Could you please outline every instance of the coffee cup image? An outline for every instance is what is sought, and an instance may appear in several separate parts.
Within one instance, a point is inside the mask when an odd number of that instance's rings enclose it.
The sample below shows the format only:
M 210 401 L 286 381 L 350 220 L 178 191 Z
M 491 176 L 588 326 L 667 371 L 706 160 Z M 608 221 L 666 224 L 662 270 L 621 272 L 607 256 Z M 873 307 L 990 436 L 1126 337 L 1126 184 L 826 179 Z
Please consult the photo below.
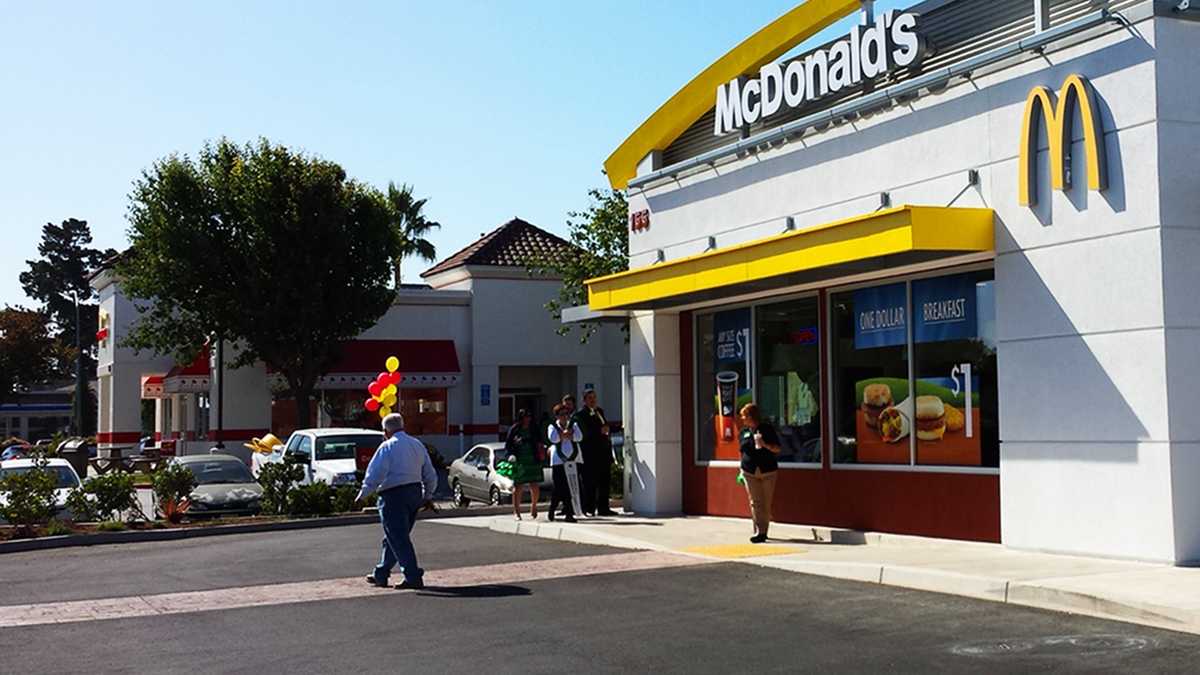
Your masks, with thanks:
M 718 394 L 718 411 L 721 437 L 725 440 L 732 440 L 736 434 L 735 422 L 738 382 L 741 375 L 735 371 L 719 371 L 715 376 Z

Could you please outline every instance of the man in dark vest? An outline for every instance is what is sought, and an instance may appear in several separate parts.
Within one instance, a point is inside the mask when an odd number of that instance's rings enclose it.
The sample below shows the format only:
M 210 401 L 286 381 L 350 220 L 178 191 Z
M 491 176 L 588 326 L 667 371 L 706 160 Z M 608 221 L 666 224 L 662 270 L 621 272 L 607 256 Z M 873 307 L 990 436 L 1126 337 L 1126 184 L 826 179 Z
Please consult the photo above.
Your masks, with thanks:
M 610 474 L 613 461 L 608 423 L 603 410 L 597 404 L 596 392 L 590 388 L 583 395 L 583 405 L 574 416 L 574 420 L 582 431 L 583 437 L 581 444 L 583 459 L 583 491 L 581 505 L 587 515 L 616 515 L 609 507 L 610 487 Z

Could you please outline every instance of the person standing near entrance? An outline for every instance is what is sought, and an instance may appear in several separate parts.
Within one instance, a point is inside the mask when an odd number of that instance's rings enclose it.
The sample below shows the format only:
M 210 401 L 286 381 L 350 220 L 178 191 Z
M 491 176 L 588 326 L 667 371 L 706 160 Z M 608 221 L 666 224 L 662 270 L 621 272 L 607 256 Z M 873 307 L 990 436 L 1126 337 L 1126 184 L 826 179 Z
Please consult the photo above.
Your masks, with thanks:
M 420 441 L 404 432 L 404 420 L 400 414 L 389 414 L 381 421 L 385 438 L 368 464 L 361 489 L 356 497 L 356 503 L 373 493 L 378 493 L 378 510 L 384 533 L 381 560 L 366 580 L 371 585 L 386 587 L 392 568 L 399 564 L 404 577 L 403 583 L 395 585 L 397 589 L 423 589 L 423 570 L 419 567 L 415 551 L 411 541 L 411 532 L 418 512 L 423 508 L 433 509 L 432 499 L 437 487 L 437 474 L 426 448 Z
M 778 456 L 781 450 L 780 439 L 774 427 L 768 422 L 762 421 L 758 405 L 751 403 L 742 407 L 740 411 L 741 430 L 740 435 L 740 469 L 748 495 L 754 531 L 750 540 L 753 544 L 767 541 L 778 468 Z
M 582 508 L 586 515 L 616 515 L 609 507 L 610 476 L 613 460 L 609 435 L 610 429 L 602 408 L 598 407 L 596 392 L 590 388 L 583 395 L 583 406 L 574 417 L 583 434 L 581 445 L 584 468 Z
M 517 422 L 510 428 L 506 442 L 506 449 L 511 470 L 513 510 L 515 518 L 521 520 L 520 507 L 525 485 L 528 485 L 531 495 L 531 517 L 536 520 L 540 490 L 540 484 L 543 478 L 542 461 L 543 446 L 540 435 L 545 431 L 539 431 L 533 423 L 533 414 L 523 409 L 518 412 Z
M 551 462 L 553 478 L 553 488 L 548 515 L 549 520 L 554 521 L 557 507 L 561 501 L 564 509 L 564 521 L 575 522 L 574 514 L 582 510 L 580 499 L 580 491 L 578 465 L 583 462 L 579 444 L 583 437 L 582 429 L 572 420 L 568 406 L 560 405 L 554 407 L 555 420 L 549 427 L 547 434 L 551 444 Z

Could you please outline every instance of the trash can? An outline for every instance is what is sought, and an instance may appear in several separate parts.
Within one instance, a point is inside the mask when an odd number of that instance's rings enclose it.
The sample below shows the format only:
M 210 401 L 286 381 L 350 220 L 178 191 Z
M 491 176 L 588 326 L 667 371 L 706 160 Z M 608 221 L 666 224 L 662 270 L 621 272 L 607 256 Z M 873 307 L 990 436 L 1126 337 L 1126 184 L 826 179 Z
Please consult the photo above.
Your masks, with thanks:
M 82 480 L 88 476 L 89 444 L 85 438 L 73 438 L 67 440 L 60 444 L 56 452 L 59 457 L 68 461 Z

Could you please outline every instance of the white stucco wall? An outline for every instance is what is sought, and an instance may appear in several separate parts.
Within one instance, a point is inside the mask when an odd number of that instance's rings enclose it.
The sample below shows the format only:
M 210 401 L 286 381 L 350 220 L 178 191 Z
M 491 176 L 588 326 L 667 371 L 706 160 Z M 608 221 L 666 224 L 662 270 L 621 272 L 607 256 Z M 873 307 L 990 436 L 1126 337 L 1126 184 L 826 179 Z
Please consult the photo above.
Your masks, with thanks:
M 1200 479 L 1200 423 L 1190 410 L 1200 372 L 1200 318 L 1195 293 L 1200 245 L 1198 172 L 1189 169 L 1200 150 L 1200 101 L 1192 56 L 1200 39 L 1200 25 L 1141 13 L 1133 30 L 1114 30 L 976 78 L 865 119 L 810 135 L 779 148 L 668 185 L 630 193 L 630 210 L 650 209 L 651 229 L 630 235 L 631 267 L 647 266 L 660 248 L 668 260 L 702 252 L 713 235 L 721 248 L 779 233 L 790 215 L 801 228 L 874 211 L 886 190 L 893 204 L 984 206 L 996 209 L 996 271 L 1000 383 L 1002 540 L 1014 547 L 1169 561 L 1200 559 L 1200 498 L 1177 489 Z M 1109 160 L 1109 190 L 1095 194 L 1085 190 L 1081 125 L 1075 124 L 1072 173 L 1077 184 L 1066 193 L 1051 193 L 1044 136 L 1039 161 L 1039 206 L 1030 209 L 1017 204 L 1017 158 L 1025 95 L 1037 84 L 1056 90 L 1071 72 L 1087 76 L 1096 90 Z M 642 363 L 638 353 L 653 352 L 659 342 L 645 330 L 634 330 L 631 345 L 638 410 L 665 395 L 646 372 L 674 378 L 670 368 Z M 969 168 L 980 171 L 980 186 L 964 190 Z

